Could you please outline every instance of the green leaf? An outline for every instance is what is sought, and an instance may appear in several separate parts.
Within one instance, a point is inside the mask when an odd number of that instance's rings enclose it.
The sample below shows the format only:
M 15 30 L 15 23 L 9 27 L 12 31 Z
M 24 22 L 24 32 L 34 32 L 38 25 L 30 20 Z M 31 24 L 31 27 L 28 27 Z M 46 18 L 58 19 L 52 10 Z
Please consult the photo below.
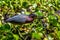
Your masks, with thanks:
M 22 7 L 27 8 L 28 7 L 28 3 L 27 2 L 23 2 L 22 5 Z
M 40 32 L 41 31 L 43 30 L 43 27 L 39 27 L 35 29 Z
M 58 23 L 57 17 L 53 15 L 49 15 L 48 17 L 49 23 L 53 26 L 57 26 L 57 21 Z
M 43 34 L 41 33 L 32 33 L 32 37 L 38 39 L 40 39 L 41 38 Z
M 10 25 L 9 24 L 5 24 L 1 26 L 0 29 L 1 30 L 8 30 L 6 31 L 10 30 Z
M 19 36 L 17 34 L 13 34 L 14 38 L 17 40 L 19 39 Z
M 57 36 L 60 40 L 60 31 L 57 31 Z
M 35 13 L 39 16 L 43 16 L 43 13 L 39 11 Z

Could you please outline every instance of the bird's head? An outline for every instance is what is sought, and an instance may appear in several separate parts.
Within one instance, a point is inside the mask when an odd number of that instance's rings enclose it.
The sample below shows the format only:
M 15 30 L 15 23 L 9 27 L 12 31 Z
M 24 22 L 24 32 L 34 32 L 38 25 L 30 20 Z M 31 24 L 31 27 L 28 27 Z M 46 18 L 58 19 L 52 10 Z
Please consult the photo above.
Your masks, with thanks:
M 29 17 L 34 18 L 38 17 L 37 16 L 36 14 L 30 14 Z

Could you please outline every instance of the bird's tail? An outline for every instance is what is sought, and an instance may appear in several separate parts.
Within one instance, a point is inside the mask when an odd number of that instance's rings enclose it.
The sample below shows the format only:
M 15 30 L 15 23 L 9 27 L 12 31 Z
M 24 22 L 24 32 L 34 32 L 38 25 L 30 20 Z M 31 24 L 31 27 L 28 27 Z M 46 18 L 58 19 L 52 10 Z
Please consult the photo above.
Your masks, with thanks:
M 8 18 L 9 18 L 9 14 L 5 13 L 7 14 L 4 14 L 4 21 L 5 23 Z

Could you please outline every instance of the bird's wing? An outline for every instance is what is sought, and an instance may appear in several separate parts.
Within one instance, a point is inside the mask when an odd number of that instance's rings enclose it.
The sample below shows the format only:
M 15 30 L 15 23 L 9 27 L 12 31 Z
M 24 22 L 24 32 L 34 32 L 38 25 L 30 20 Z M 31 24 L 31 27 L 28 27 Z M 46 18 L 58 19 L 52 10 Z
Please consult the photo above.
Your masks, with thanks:
M 26 20 L 26 15 L 18 15 L 14 16 L 6 20 L 8 22 L 17 22 L 24 23 Z

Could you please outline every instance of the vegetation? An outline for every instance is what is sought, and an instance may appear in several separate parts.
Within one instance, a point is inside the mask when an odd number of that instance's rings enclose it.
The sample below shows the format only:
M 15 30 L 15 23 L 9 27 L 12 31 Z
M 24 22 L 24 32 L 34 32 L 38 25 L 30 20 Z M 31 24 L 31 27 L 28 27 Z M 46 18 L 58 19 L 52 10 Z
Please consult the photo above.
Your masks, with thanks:
M 60 15 L 57 13 L 55 12 L 60 9 L 60 0 L 0 0 L 0 40 L 60 40 Z M 3 22 L 4 16 L 4 14 L 7 14 L 5 13 L 9 14 L 10 17 L 16 14 L 21 13 L 21 11 L 24 11 L 26 15 L 29 15 L 30 13 L 35 12 L 36 15 L 44 17 L 45 18 L 40 19 L 36 19 L 32 22 L 34 23 L 30 23 L 21 25 L 17 25 L 10 23 L 5 23 Z M 22 27 L 23 25 L 23 29 Z

